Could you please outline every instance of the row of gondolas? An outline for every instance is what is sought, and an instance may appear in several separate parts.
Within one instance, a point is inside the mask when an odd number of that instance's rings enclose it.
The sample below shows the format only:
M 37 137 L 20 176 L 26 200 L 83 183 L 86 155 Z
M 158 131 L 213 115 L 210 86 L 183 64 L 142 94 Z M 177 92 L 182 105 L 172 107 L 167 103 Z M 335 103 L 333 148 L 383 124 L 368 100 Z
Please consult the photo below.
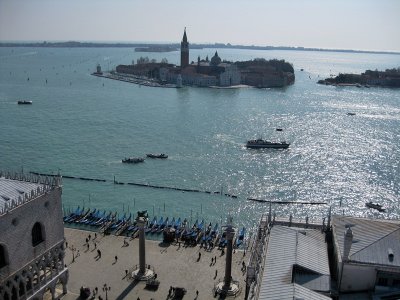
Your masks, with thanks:
M 192 245 L 200 244 L 205 247 L 212 248 L 216 246 L 223 249 L 227 244 L 225 233 L 218 223 L 212 225 L 212 223 L 206 224 L 204 220 L 196 220 L 193 225 L 190 225 L 187 219 L 162 217 L 154 217 L 150 222 L 150 218 L 147 222 L 144 229 L 146 234 L 159 234 L 163 233 L 163 242 L 181 241 L 187 244 Z M 118 218 L 116 213 L 108 212 L 95 209 L 86 209 L 78 207 L 75 211 L 64 216 L 64 223 L 80 225 L 85 226 L 89 226 L 99 232 L 106 234 L 114 233 L 116 235 L 122 235 L 133 238 L 137 237 L 139 233 L 139 227 L 136 221 L 132 219 L 132 214 L 125 213 L 122 217 Z M 245 234 L 246 230 L 244 226 L 236 232 L 234 239 L 234 247 L 239 248 L 244 246 Z

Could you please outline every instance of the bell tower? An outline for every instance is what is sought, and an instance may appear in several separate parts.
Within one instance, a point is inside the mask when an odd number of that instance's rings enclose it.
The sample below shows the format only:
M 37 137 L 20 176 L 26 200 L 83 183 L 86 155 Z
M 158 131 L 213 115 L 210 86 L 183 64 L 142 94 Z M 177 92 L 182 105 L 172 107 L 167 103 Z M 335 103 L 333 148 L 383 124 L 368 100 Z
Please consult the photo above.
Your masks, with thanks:
M 186 29 L 186 27 L 185 26 L 183 37 L 181 44 L 181 68 L 184 68 L 189 65 L 189 44 L 187 40 Z

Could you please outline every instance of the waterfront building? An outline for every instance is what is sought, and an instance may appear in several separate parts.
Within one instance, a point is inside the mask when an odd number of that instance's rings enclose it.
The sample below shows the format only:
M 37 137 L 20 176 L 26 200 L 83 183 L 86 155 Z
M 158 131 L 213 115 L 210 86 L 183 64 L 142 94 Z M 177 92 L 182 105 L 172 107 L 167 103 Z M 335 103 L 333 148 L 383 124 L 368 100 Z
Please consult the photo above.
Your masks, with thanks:
M 335 269 L 335 275 L 337 279 L 338 289 L 340 295 L 348 293 L 353 295 L 358 292 L 360 297 L 375 293 L 380 295 L 397 293 L 395 294 L 400 297 L 400 221 L 359 218 L 342 216 L 334 216 L 332 222 L 332 230 L 334 251 Z
M 23 174 L 0 174 L 0 299 L 7 300 L 31 299 L 36 300 L 45 299 L 56 299 L 67 292 L 68 270 L 64 264 L 64 231 L 62 218 L 61 187 L 61 178 L 56 176 L 52 178 Z

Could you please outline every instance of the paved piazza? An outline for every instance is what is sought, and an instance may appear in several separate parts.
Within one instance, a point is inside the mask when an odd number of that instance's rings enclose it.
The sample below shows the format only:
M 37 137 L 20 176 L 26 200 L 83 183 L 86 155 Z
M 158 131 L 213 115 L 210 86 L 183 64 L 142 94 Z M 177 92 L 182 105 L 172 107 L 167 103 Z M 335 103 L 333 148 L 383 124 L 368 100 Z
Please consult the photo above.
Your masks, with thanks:
M 221 250 L 215 248 L 209 252 L 199 246 L 193 247 L 186 247 L 182 244 L 165 244 L 160 241 L 146 240 L 146 261 L 154 270 L 160 283 L 159 288 L 155 291 L 146 289 L 146 282 L 136 282 L 128 277 L 131 272 L 139 262 L 139 255 L 138 251 L 139 243 L 138 238 L 133 239 L 110 235 L 104 236 L 98 233 L 96 239 L 94 232 L 65 228 L 65 237 L 68 248 L 66 252 L 65 263 L 69 269 L 68 294 L 61 299 L 68 300 L 75 300 L 79 298 L 79 291 L 82 286 L 88 287 L 92 292 L 97 286 L 98 292 L 95 299 L 106 299 L 106 294 L 103 288 L 105 283 L 109 288 L 108 299 L 132 299 L 136 300 L 157 299 L 167 299 L 170 287 L 180 287 L 185 288 L 187 292 L 183 299 L 214 299 L 213 288 L 224 276 L 226 255 L 221 255 Z M 233 279 L 239 281 L 242 290 L 236 299 L 243 299 L 245 291 L 245 274 L 241 271 L 243 260 L 246 264 L 249 255 L 244 255 L 244 251 L 237 251 L 233 254 L 232 273 Z M 91 235 L 88 248 L 85 241 Z M 211 265 L 211 260 L 216 256 L 216 263 Z M 101 251 L 101 257 L 99 258 L 97 249 Z M 125 275 L 128 269 L 128 276 Z

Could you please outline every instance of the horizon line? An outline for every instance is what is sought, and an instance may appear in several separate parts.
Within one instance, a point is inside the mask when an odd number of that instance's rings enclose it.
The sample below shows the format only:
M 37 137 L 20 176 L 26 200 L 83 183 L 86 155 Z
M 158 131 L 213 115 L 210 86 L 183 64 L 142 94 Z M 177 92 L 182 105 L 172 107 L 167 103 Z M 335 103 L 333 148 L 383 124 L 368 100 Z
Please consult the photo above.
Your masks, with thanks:
M 190 43 L 191 45 L 206 46 L 220 46 L 230 48 L 240 47 L 253 48 L 288 48 L 285 50 L 296 50 L 300 51 L 303 50 L 308 51 L 312 50 L 317 51 L 345 52 L 375 53 L 400 54 L 400 50 L 369 50 L 361 49 L 339 48 L 329 48 L 297 46 L 288 46 L 257 45 L 237 44 L 218 42 L 202 42 L 200 43 Z M 127 45 L 135 44 L 156 45 L 179 45 L 181 42 L 161 41 L 116 41 L 84 40 L 0 40 L 0 47 L 3 44 L 41 44 L 72 43 L 83 43 L 94 44 Z

